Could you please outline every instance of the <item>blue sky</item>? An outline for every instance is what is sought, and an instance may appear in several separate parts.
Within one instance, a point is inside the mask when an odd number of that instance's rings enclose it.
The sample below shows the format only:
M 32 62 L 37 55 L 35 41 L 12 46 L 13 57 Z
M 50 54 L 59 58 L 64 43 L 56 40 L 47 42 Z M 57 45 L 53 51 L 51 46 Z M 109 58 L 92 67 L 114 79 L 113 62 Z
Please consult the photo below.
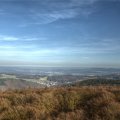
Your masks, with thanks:
M 57 67 L 120 67 L 120 0 L 1 0 L 0 3 L 0 65 L 38 65 L 44 67 L 52 66 Z

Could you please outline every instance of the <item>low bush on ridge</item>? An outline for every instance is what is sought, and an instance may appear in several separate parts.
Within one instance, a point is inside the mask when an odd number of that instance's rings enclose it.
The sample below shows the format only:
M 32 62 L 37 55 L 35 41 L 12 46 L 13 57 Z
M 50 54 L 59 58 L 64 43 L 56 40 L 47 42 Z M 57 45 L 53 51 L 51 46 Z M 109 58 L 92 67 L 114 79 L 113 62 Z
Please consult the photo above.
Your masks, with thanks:
M 96 87 L 64 87 L 54 88 L 36 89 L 16 90 L 1 91 L 0 94 L 0 120 L 120 120 L 120 87 L 112 87 L 98 86 Z

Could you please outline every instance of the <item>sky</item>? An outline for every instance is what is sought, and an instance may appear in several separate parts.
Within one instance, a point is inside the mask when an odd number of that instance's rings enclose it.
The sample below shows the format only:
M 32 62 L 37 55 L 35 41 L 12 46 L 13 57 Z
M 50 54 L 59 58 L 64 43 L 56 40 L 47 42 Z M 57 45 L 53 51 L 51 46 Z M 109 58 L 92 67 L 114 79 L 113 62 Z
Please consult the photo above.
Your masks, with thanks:
M 0 0 L 0 65 L 6 66 L 11 65 L 29 65 L 47 67 L 120 67 L 120 0 Z

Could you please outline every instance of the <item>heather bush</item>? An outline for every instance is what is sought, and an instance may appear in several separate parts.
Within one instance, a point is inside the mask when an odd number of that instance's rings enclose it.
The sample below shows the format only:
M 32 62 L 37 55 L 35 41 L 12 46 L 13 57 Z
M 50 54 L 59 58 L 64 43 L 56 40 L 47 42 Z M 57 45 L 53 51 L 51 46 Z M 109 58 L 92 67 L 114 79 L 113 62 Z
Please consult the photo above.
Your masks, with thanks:
M 5 92 L 0 91 L 0 120 L 120 120 L 120 87 L 100 86 L 94 87 L 96 86 L 92 87 L 64 87 L 55 88 L 35 89 L 31 89 L 17 90 L 13 90 L 3 91 Z

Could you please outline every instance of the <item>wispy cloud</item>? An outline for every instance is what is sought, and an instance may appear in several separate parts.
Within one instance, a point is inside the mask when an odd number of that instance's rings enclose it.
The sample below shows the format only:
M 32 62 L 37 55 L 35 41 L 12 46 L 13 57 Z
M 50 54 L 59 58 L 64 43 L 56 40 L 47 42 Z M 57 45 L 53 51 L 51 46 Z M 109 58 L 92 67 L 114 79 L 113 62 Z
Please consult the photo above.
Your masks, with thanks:
M 38 3 L 40 7 L 38 8 L 36 8 L 32 7 L 30 11 L 29 11 L 27 15 L 28 15 L 31 20 L 31 22 L 25 23 L 18 26 L 23 27 L 25 27 L 29 25 L 48 24 L 54 22 L 58 20 L 62 20 L 74 18 L 81 15 L 83 16 L 87 16 L 91 14 L 93 11 L 93 9 L 88 9 L 89 7 L 89 5 L 91 5 L 97 1 L 99 0 L 96 0 L 68 0 L 67 2 L 65 1 L 59 1 L 55 0 L 55 1 L 44 0 L 43 2 L 40 1 L 39 3 L 37 0 L 37 4 Z M 34 1 L 33 6 L 35 3 Z M 84 6 L 88 5 L 87 6 L 87 7 Z M 44 7 L 46 8 L 43 8 Z
M 0 35 L 0 41 L 5 41 L 10 42 L 14 41 L 12 42 L 17 41 L 34 41 L 38 40 L 38 41 L 42 40 L 46 40 L 48 38 L 44 37 L 29 37 L 31 36 L 27 37 L 28 36 L 19 37 L 8 35 Z
M 75 18 L 79 16 L 88 16 L 92 14 L 94 12 L 95 8 L 94 4 L 102 0 L 46 0 L 42 1 L 38 0 L 24 0 L 26 1 L 17 0 L 21 3 L 17 4 L 15 4 L 16 6 L 16 12 L 14 9 L 12 10 L 7 9 L 7 13 L 8 13 L 15 17 L 16 15 L 18 18 L 18 14 L 21 14 L 20 13 L 20 8 L 22 9 L 24 5 L 28 4 L 27 8 L 24 8 L 24 12 L 22 14 L 28 18 L 29 18 L 29 20 L 23 19 L 20 22 L 18 26 L 19 27 L 25 27 L 33 25 L 37 25 L 46 24 L 52 23 L 58 20 L 63 20 Z M 5 11 L 1 9 L 0 12 L 0 14 L 3 14 L 4 12 Z M 118 0 L 104 0 L 107 1 L 120 1 Z M 13 0 L 8 0 L 9 2 Z M 11 3 L 14 4 L 14 2 Z M 17 12 L 19 13 L 17 14 L 16 14 Z M 10 8 L 12 9 L 11 6 Z M 8 5 L 9 7 L 9 4 Z
M 79 16 L 85 17 L 90 15 L 96 10 L 94 4 L 95 3 L 99 2 L 101 0 L 65 0 L 67 1 L 59 0 L 46 0 L 42 1 L 36 0 L 30 0 L 29 3 L 29 9 L 25 9 L 26 12 L 22 14 L 25 14 L 29 19 L 29 23 L 27 20 L 27 22 L 25 21 L 19 24 L 18 27 L 25 27 L 33 25 L 37 25 L 46 24 L 52 23 L 59 20 L 64 20 L 68 19 L 77 18 Z M 24 4 L 23 0 L 22 2 L 21 0 L 21 4 Z M 111 1 L 119 1 L 117 0 L 110 0 Z M 106 1 L 110 1 L 108 0 L 106 0 Z M 28 2 L 27 0 L 26 3 Z
M 0 41 L 14 41 L 19 40 L 19 38 L 12 36 L 10 36 L 0 35 Z
M 68 9 L 66 10 L 55 10 L 51 12 L 46 13 L 48 12 L 44 13 L 39 13 L 37 10 L 35 13 L 35 11 L 31 13 L 30 17 L 31 16 L 32 19 L 33 17 L 33 22 L 27 24 L 46 24 L 51 23 L 58 20 L 63 19 L 68 19 L 73 18 L 79 14 L 73 9 Z

